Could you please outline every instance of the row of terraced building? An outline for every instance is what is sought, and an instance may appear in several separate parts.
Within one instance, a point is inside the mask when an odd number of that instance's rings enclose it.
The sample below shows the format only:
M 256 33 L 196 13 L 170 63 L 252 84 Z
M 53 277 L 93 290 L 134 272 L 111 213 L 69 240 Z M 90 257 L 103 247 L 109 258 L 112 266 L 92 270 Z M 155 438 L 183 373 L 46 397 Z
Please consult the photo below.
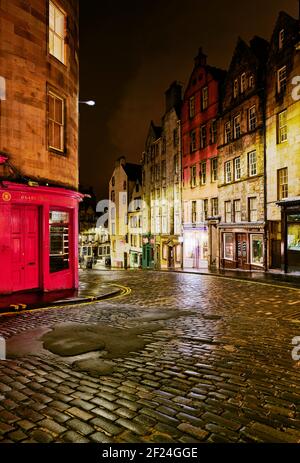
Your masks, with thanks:
M 121 170 L 126 172 L 126 159 L 119 161 L 110 183 L 110 200 L 118 196 L 126 184 L 126 197 L 120 200 L 122 204 L 121 219 L 118 206 L 110 206 L 110 232 L 112 244 L 112 266 L 140 266 L 144 268 L 195 269 L 207 268 L 238 269 L 249 271 L 275 269 L 286 272 L 300 272 L 300 48 L 299 20 L 280 12 L 270 42 L 256 36 L 248 43 L 239 38 L 227 73 L 208 64 L 206 56 L 201 49 L 195 59 L 194 67 L 184 93 L 180 83 L 174 82 L 166 92 L 166 109 L 159 126 L 151 122 L 142 159 L 142 176 L 140 172 L 141 166 L 130 164 L 130 173 L 134 173 L 130 188 L 124 178 L 116 191 L 115 178 Z M 119 217 L 123 231 L 116 229 L 115 217 Z M 138 215 L 138 220 L 128 221 L 133 214 Z M 131 196 L 135 192 L 134 202 Z

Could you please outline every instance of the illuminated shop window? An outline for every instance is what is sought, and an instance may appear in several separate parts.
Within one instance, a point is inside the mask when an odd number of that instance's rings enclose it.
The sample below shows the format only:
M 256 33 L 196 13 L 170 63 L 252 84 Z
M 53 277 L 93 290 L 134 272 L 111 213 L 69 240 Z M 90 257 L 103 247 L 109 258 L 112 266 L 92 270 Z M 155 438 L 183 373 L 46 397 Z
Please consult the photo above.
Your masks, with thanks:
M 65 103 L 64 99 L 60 97 L 50 90 L 48 92 L 48 147 L 57 151 L 64 152 L 64 141 L 65 119 Z
M 300 214 L 294 214 L 287 217 L 288 227 L 287 236 L 288 234 L 288 249 L 289 251 L 298 252 L 300 253 Z
M 50 244 L 50 273 L 55 273 L 60 271 L 69 269 L 69 241 L 70 221 L 70 217 L 68 212 L 55 211 L 50 211 L 49 220 Z
M 234 256 L 234 238 L 232 233 L 226 233 L 222 236 L 224 236 L 224 258 L 229 260 L 233 260 Z
M 257 265 L 263 265 L 264 246 L 263 239 L 263 235 L 258 234 L 256 235 L 251 235 L 251 263 Z
M 49 3 L 49 53 L 63 63 L 65 63 L 65 30 L 66 16 L 64 12 L 59 8 L 51 1 Z

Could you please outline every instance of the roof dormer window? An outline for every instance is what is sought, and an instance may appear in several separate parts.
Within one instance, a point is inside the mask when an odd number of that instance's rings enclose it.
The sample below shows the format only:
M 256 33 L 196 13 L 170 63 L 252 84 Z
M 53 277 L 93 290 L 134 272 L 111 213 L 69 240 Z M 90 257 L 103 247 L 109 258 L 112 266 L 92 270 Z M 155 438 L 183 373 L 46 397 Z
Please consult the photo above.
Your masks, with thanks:
M 281 29 L 279 33 L 278 42 L 278 47 L 280 51 L 282 49 L 284 45 L 285 35 L 285 30 L 283 29 Z

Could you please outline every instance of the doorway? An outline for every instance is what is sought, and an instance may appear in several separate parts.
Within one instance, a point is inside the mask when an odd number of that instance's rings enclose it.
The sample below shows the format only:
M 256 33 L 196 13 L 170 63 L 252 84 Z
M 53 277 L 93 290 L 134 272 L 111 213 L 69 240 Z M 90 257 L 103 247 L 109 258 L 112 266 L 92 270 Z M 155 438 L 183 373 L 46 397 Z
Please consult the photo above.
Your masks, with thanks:
M 238 234 L 237 237 L 237 256 L 238 268 L 243 269 L 247 268 L 247 235 L 245 234 Z
M 13 206 L 11 218 L 12 254 L 12 275 L 13 291 L 25 291 L 39 288 L 39 218 L 38 207 L 32 206 Z

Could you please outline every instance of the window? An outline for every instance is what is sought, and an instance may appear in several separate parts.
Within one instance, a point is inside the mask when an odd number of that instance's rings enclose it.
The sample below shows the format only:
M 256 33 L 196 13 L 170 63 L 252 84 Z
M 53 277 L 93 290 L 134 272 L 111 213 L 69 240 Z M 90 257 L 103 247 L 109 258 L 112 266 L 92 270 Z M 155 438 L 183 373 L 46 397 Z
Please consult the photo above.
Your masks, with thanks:
M 208 105 L 208 87 L 204 87 L 202 90 L 202 110 L 203 110 L 207 109 Z
M 249 89 L 253 89 L 254 87 L 254 83 L 255 83 L 254 79 L 254 75 L 252 73 L 249 77 Z
M 51 0 L 49 3 L 49 53 L 63 63 L 65 63 L 65 28 L 66 16 L 62 10 L 58 8 Z
M 156 181 L 159 181 L 160 179 L 160 167 L 161 166 L 157 165 L 155 167 L 155 175 Z
M 284 66 L 277 71 L 277 90 L 278 94 L 280 94 L 286 90 L 287 81 L 287 77 L 286 66 Z
M 196 166 L 192 166 L 191 169 L 191 187 L 196 187 Z
M 212 120 L 210 128 L 210 144 L 215 144 L 217 141 L 217 122 L 215 118 L 214 120 Z
M 115 178 L 113 175 L 112 179 L 112 183 L 111 181 L 113 188 L 115 185 Z
M 65 110 L 65 104 L 64 99 L 49 90 L 48 93 L 48 147 L 57 151 L 64 152 L 64 142 Z
M 280 29 L 278 40 L 278 47 L 280 51 L 283 47 L 285 38 L 285 31 L 283 28 L 281 31 Z
M 204 221 L 207 221 L 208 217 L 208 199 L 204 199 L 203 202 L 203 211 Z
M 161 165 L 162 177 L 164 180 L 166 177 L 166 162 L 167 161 L 163 160 Z
M 243 73 L 241 76 L 241 93 L 244 93 L 245 92 L 247 88 L 247 84 L 246 73 Z
M 231 139 L 231 125 L 230 121 L 225 124 L 225 143 L 230 143 Z
M 257 234 L 259 235 L 251 235 L 251 264 L 258 265 L 260 266 L 263 265 L 264 259 L 264 250 L 263 235 Z
M 236 181 L 241 179 L 241 161 L 240 157 L 238 157 L 234 159 L 234 180 Z
M 278 114 L 277 124 L 278 126 L 278 144 L 283 143 L 287 141 L 287 111 L 285 110 Z
M 241 126 L 240 115 L 238 115 L 234 117 L 234 139 L 236 139 L 240 138 L 241 134 Z
M 151 174 L 151 182 L 153 183 L 155 179 L 155 172 L 154 167 L 151 167 L 151 172 L 150 170 Z
M 232 205 L 231 201 L 226 201 L 225 204 L 225 222 L 227 223 L 231 223 L 232 219 Z
M 224 239 L 224 258 L 229 260 L 233 260 L 234 256 L 234 241 L 233 234 L 231 233 L 226 233 L 223 235 Z
M 127 204 L 127 193 L 123 193 L 122 196 L 122 204 L 125 205 Z
M 235 79 L 234 81 L 234 85 L 233 90 L 234 98 L 237 98 L 238 94 L 239 86 L 238 79 Z
M 192 152 L 196 151 L 196 130 L 192 130 L 194 131 L 191 131 L 190 136 L 190 151 Z
M 197 223 L 197 203 L 196 201 L 192 201 L 192 222 L 193 224 Z
M 123 190 L 126 190 L 127 188 L 127 183 L 125 180 L 123 183 Z
M 233 204 L 234 206 L 234 222 L 239 223 L 241 222 L 241 201 L 239 200 L 234 200 Z
M 249 131 L 252 131 L 256 129 L 257 124 L 256 107 L 254 106 L 250 108 L 248 114 L 248 125 Z
M 211 160 L 211 181 L 214 182 L 218 180 L 218 160 L 219 159 L 215 158 Z
M 115 191 L 112 191 L 111 194 L 111 200 L 114 204 L 115 200 Z
M 248 199 L 249 211 L 249 222 L 256 222 L 257 220 L 257 198 L 255 197 Z
M 50 262 L 49 260 L 50 268 L 50 273 L 54 273 L 65 270 L 69 269 L 69 239 L 70 217 L 68 212 L 56 211 L 50 211 L 49 218 L 50 247 Z
M 217 217 L 219 213 L 218 206 L 218 198 L 212 198 L 211 201 L 211 207 L 212 217 Z
M 0 76 L 0 101 L 5 101 L 6 99 L 6 81 L 4 77 Z
M 189 117 L 192 118 L 195 116 L 195 98 L 196 97 L 192 96 L 189 101 Z
M 207 144 L 207 129 L 206 125 L 203 125 L 200 129 L 200 148 L 202 149 L 206 148 Z
M 174 157 L 174 174 L 177 175 L 179 174 L 179 156 L 177 155 L 175 156 Z
M 206 174 L 207 166 L 206 162 L 202 162 L 200 165 L 200 185 L 205 185 L 206 183 Z
M 232 181 L 232 165 L 231 161 L 227 161 L 226 163 L 225 161 L 225 183 L 231 183 Z
M 280 200 L 284 199 L 288 197 L 288 170 L 287 168 L 283 168 L 283 169 L 278 170 L 278 200 Z
M 292 251 L 295 256 L 297 260 L 299 259 L 299 255 L 295 255 L 294 253 L 299 253 L 300 251 L 300 215 L 298 214 L 294 214 L 292 215 L 288 215 L 287 218 L 287 237 L 288 237 L 287 241 L 288 241 L 287 245 L 288 251 Z
M 177 128 L 173 130 L 173 147 L 177 147 L 179 142 L 178 129 L 179 128 Z
M 257 175 L 257 158 L 256 151 L 251 151 L 253 152 L 248 153 L 248 157 L 249 175 L 251 177 Z

